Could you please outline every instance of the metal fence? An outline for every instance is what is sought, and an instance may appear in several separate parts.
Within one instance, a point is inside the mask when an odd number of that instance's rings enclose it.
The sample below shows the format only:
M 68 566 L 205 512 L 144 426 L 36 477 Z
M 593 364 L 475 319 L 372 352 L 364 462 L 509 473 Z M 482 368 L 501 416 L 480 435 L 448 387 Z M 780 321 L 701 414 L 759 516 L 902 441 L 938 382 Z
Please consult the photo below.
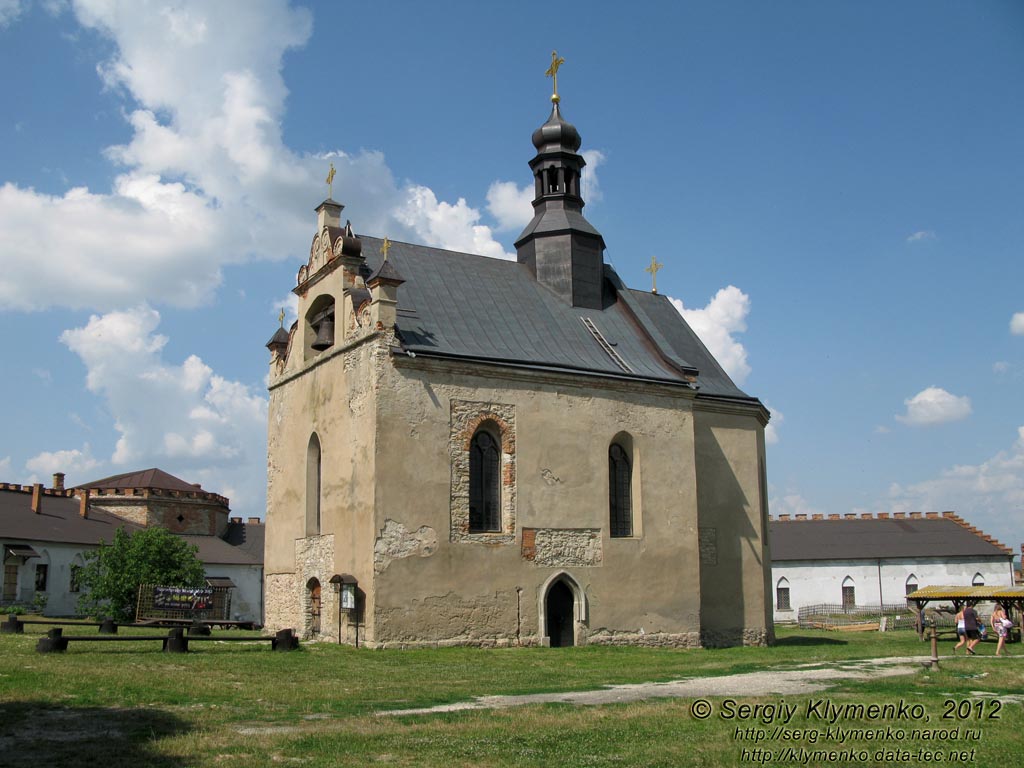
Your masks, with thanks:
M 840 604 L 819 604 L 800 607 L 798 614 L 798 623 L 801 628 L 811 628 L 841 631 L 864 631 L 879 630 L 884 622 L 885 631 L 900 630 L 916 630 L 918 618 L 916 610 L 903 603 L 896 603 L 879 606 L 844 606 Z M 934 618 L 937 627 L 955 627 L 955 620 L 952 612 L 947 613 L 941 610 L 927 610 L 925 618 Z

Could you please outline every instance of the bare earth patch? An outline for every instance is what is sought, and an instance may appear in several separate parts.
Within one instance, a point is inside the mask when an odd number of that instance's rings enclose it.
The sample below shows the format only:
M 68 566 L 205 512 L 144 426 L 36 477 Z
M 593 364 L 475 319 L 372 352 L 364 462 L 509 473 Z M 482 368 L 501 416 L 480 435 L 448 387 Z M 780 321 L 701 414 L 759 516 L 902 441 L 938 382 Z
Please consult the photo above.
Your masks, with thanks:
M 812 664 L 789 669 L 773 669 L 760 672 L 687 679 L 658 683 L 645 683 L 611 686 L 597 690 L 539 694 L 479 697 L 469 701 L 424 708 L 391 710 L 378 712 L 378 716 L 396 716 L 485 709 L 494 709 L 545 703 L 564 703 L 580 705 L 596 705 L 633 702 L 656 698 L 681 698 L 711 696 L 762 696 L 775 694 L 788 695 L 808 694 L 828 689 L 834 681 L 887 677 L 911 674 L 929 661 L 929 657 L 917 656 L 846 661 L 830 665 Z

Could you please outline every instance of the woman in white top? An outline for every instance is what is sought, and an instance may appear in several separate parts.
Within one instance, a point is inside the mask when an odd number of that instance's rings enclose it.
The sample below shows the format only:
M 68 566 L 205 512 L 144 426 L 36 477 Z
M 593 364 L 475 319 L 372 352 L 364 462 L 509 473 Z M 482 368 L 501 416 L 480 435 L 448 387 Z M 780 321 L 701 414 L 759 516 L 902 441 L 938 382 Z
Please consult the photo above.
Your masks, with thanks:
M 1001 606 L 997 604 L 991 615 L 991 626 L 997 631 L 998 637 L 997 649 L 994 655 L 1001 656 L 1010 629 L 1013 625 L 1008 619 L 1005 611 Z

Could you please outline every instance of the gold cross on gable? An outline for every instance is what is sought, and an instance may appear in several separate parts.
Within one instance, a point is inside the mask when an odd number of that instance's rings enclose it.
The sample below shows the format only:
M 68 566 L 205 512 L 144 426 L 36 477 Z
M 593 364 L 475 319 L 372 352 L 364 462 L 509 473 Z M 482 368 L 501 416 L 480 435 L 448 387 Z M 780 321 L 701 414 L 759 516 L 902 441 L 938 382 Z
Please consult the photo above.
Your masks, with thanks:
M 381 248 L 381 252 L 383 255 L 385 261 L 388 257 L 388 252 L 392 244 L 390 240 L 385 236 Z
M 332 162 L 331 161 L 329 173 L 326 178 L 326 182 L 329 186 L 329 198 L 333 198 L 333 181 L 335 177 L 336 172 Z
M 282 308 L 279 314 L 278 319 L 281 326 L 283 329 L 283 324 L 285 317 L 285 310 Z
M 665 266 L 661 263 L 657 262 L 656 257 L 652 255 L 651 260 L 651 265 L 644 270 L 652 275 L 652 293 L 657 293 L 656 282 L 656 275 L 659 270 Z
M 565 59 L 557 56 L 557 51 L 552 51 L 552 61 L 551 65 L 545 73 L 546 76 L 552 77 L 553 81 L 553 94 L 551 98 L 553 102 L 558 103 L 560 100 L 557 90 L 557 72 L 561 65 L 565 63 Z

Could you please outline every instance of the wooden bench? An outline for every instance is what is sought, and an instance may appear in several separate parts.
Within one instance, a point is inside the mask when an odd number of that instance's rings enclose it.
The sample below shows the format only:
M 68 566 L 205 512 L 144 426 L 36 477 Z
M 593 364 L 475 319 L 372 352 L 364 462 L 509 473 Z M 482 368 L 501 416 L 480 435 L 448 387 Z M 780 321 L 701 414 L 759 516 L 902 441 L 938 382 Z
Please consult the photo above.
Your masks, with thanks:
M 281 630 L 274 636 L 244 637 L 229 637 L 231 638 L 187 635 L 184 628 L 177 627 L 170 630 L 166 636 L 158 635 L 118 636 L 100 635 L 64 636 L 61 628 L 52 629 L 37 642 L 36 650 L 40 653 L 58 653 L 66 651 L 70 642 L 144 642 L 161 641 L 163 651 L 170 653 L 188 653 L 190 642 L 205 641 L 256 642 L 270 642 L 272 650 L 281 651 L 290 651 L 298 648 L 299 641 L 292 628 Z
M 118 624 L 111 619 L 106 619 L 101 622 L 85 622 L 69 620 L 65 621 L 55 620 L 20 619 L 17 614 L 12 613 L 4 623 L 0 624 L 0 634 L 24 634 L 24 625 L 88 626 L 98 627 L 101 634 L 117 634 Z M 124 627 L 133 625 L 120 625 Z

